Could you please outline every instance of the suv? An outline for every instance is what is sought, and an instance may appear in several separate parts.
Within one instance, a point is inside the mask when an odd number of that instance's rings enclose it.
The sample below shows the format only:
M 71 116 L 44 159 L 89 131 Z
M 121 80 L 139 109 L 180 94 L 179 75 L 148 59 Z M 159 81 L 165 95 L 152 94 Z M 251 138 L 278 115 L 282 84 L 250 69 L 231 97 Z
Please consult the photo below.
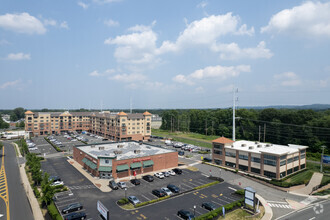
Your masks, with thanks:
M 184 209 L 180 210 L 179 210 L 177 214 L 177 215 L 183 219 L 187 220 L 190 219 L 194 219 L 195 217 L 192 213 L 186 210 L 182 210 Z
M 153 175 L 159 178 L 162 179 L 164 178 L 164 174 L 160 172 L 158 173 L 156 173 Z
M 176 168 L 172 170 L 177 174 L 182 174 L 182 170 L 178 168 Z
M 83 206 L 79 203 L 75 203 L 68 205 L 68 206 L 63 209 L 62 208 L 62 213 L 65 214 L 72 212 L 81 210 L 82 208 L 83 210 Z
M 146 175 L 142 177 L 143 179 L 149 182 L 153 182 L 154 179 L 153 176 L 149 175 Z
M 109 187 L 114 190 L 117 190 L 118 188 L 118 187 L 117 183 L 113 180 L 112 180 L 110 181 L 109 182 Z
M 140 185 L 140 180 L 138 179 L 133 179 L 132 178 L 131 183 L 135 185 Z
M 154 189 L 153 191 L 152 189 L 152 194 L 156 195 L 158 197 L 164 197 L 166 195 L 162 190 Z
M 170 185 L 167 185 L 167 188 L 173 192 L 175 193 L 179 193 L 180 191 L 180 189 L 176 186 L 172 184 L 168 184 Z
M 84 219 L 86 218 L 86 214 L 83 212 L 79 212 L 77 213 L 72 213 L 64 217 L 64 220 L 73 220 Z

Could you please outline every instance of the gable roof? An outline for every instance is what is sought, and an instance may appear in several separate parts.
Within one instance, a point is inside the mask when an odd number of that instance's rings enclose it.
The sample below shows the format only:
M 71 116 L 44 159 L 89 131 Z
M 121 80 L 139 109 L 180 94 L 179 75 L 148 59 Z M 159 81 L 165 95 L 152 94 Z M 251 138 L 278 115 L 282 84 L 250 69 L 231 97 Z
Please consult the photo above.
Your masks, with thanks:
M 229 143 L 230 144 L 235 142 L 230 139 L 223 137 L 219 137 L 221 138 L 218 138 L 212 141 L 214 143 L 220 143 L 225 144 Z

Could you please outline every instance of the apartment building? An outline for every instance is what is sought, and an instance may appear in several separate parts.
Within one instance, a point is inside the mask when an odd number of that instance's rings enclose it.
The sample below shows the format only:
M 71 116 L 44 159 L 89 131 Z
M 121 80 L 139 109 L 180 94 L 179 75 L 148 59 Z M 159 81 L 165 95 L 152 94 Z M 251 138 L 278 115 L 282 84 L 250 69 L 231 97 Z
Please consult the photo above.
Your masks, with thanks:
M 108 178 L 106 179 L 115 178 L 132 177 L 132 176 L 144 174 L 161 170 L 173 168 L 178 166 L 178 152 L 171 150 L 146 144 L 139 143 L 131 141 L 131 142 L 110 143 L 93 145 L 75 146 L 73 149 L 73 157 L 76 161 L 93 175 L 102 178 Z
M 280 179 L 288 175 L 296 172 L 302 169 L 306 168 L 306 152 L 307 146 L 288 144 L 290 145 L 280 145 L 241 140 L 236 142 L 224 137 L 222 137 L 212 141 L 213 146 L 212 153 L 212 159 L 215 164 L 237 169 L 249 173 L 275 179 Z
M 35 136 L 41 135 L 58 134 L 63 132 L 76 131 L 78 132 L 85 131 L 105 137 L 115 141 L 144 140 L 149 139 L 151 134 L 151 114 L 149 112 L 141 113 L 127 114 L 123 112 L 117 113 L 113 113 L 109 111 L 99 112 L 40 112 L 34 113 L 28 110 L 25 114 L 25 131 L 31 132 Z

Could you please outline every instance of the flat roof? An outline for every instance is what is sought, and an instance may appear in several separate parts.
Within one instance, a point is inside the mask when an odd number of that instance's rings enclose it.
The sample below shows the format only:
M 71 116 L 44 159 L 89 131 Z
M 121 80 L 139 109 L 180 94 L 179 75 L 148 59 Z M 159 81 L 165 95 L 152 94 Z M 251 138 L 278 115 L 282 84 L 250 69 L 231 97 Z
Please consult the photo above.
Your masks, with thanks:
M 251 141 L 242 140 L 234 142 L 231 146 L 225 146 L 226 149 L 230 149 L 260 154 L 263 153 L 278 155 L 283 155 L 287 154 L 298 153 L 299 151 L 300 150 L 308 148 L 308 146 L 298 145 L 289 144 L 287 145 L 280 145 L 268 143 L 255 142 Z
M 162 154 L 167 153 L 175 152 L 174 150 L 164 149 L 166 148 L 157 147 L 147 144 L 140 144 L 136 142 L 130 141 L 132 142 L 123 142 L 109 143 L 93 145 L 79 146 L 75 147 L 96 159 L 103 157 L 107 157 L 112 158 L 116 157 L 117 160 L 121 160 L 130 159 Z

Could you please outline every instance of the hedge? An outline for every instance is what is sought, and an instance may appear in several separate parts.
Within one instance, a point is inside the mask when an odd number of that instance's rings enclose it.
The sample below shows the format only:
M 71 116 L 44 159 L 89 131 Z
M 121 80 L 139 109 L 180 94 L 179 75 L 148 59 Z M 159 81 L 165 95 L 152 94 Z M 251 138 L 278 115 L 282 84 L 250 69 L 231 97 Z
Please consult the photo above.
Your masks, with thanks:
M 34 193 L 37 199 L 38 198 L 40 197 L 40 193 L 37 187 L 35 185 L 33 188 Z
M 212 186 L 213 185 L 215 185 L 219 183 L 219 181 L 215 181 L 210 183 L 209 183 L 199 186 L 195 187 L 194 190 L 197 190 Z
M 63 220 L 54 203 L 52 202 L 51 201 L 50 205 L 47 206 L 48 212 L 52 219 L 55 220 Z
M 219 216 L 222 215 L 222 207 L 220 207 L 214 210 L 200 216 L 194 218 L 197 220 L 209 220 L 214 219 L 214 218 Z M 223 206 L 224 207 L 226 212 L 232 210 L 232 209 L 241 207 L 243 202 L 244 202 L 244 198 L 243 198 L 239 200 L 225 205 Z
M 236 190 L 235 193 L 236 194 L 240 195 L 244 195 L 245 194 L 245 190 L 243 189 L 238 189 L 240 190 Z
M 129 202 L 127 198 L 123 198 L 119 200 L 118 199 L 118 203 L 117 201 L 118 205 L 124 205 L 128 203 L 129 203 Z
M 46 136 L 44 139 L 55 148 L 56 151 L 61 152 L 62 152 L 62 150 L 51 142 Z
M 150 204 L 164 200 L 170 197 L 171 196 L 166 196 L 164 197 L 163 197 L 152 200 L 140 203 L 139 203 L 135 206 L 136 208 Z

